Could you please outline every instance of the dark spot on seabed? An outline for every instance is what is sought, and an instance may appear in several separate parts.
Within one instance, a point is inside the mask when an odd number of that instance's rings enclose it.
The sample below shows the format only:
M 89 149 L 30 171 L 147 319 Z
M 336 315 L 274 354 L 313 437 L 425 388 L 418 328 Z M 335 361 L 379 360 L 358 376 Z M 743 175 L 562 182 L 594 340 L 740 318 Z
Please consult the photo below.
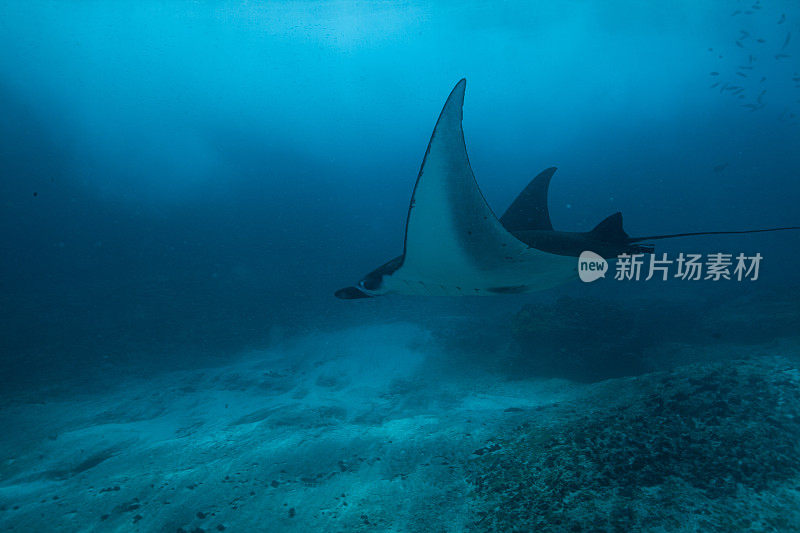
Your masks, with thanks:
M 520 293 L 525 291 L 526 287 L 527 286 L 522 285 L 518 286 L 496 287 L 486 289 L 490 292 L 501 294 L 515 294 Z M 505 259 L 511 259 L 509 256 Z

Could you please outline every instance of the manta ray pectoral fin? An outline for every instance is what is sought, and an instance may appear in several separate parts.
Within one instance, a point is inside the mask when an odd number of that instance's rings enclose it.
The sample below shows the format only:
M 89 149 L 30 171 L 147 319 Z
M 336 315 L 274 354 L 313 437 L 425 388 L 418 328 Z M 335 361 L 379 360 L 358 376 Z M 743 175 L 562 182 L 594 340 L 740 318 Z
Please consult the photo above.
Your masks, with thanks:
M 501 224 L 509 231 L 513 232 L 518 231 L 543 230 L 552 231 L 553 227 L 550 219 L 548 207 L 548 190 L 551 179 L 557 168 L 551 167 L 538 174 L 515 199 L 500 219 Z
M 554 286 L 574 275 L 574 261 L 529 247 L 506 230 L 491 210 L 478 187 L 468 159 L 462 126 L 462 112 L 466 82 L 462 78 L 451 92 L 439 116 L 425 154 L 409 207 L 406 226 L 404 252 L 401 263 L 392 273 L 385 276 L 390 286 L 386 289 L 398 293 L 448 294 L 487 293 L 492 289 L 508 292 L 506 288 L 525 291 Z

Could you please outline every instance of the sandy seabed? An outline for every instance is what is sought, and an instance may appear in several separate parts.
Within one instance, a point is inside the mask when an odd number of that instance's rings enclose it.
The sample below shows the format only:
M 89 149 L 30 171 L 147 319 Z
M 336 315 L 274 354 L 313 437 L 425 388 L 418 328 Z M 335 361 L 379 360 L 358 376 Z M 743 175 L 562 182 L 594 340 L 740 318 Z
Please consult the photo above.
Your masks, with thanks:
M 399 323 L 308 335 L 266 350 L 244 354 L 226 365 L 131 378 L 104 392 L 77 392 L 39 401 L 32 397 L 4 403 L 0 412 L 0 529 L 18 531 L 503 531 L 512 530 L 591 531 L 800 530 L 800 345 L 790 340 L 746 348 L 712 361 L 589 384 L 472 370 L 468 362 L 452 358 L 423 326 Z M 664 347 L 677 352 L 691 347 Z

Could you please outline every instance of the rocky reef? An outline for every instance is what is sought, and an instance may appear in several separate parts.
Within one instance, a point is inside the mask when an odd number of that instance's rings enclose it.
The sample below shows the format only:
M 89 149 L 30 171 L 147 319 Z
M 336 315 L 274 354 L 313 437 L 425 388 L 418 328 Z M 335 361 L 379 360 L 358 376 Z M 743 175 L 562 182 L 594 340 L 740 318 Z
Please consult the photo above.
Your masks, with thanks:
M 723 363 L 689 365 L 672 372 L 663 372 L 601 384 L 598 406 L 592 413 L 562 405 L 560 417 L 531 415 L 527 421 L 499 435 L 474 452 L 471 466 L 477 508 L 476 529 L 483 531 L 632 531 L 645 530 L 684 531 L 800 530 L 800 372 L 797 361 L 771 357 Z M 556 418 L 564 421 L 556 424 L 544 422 Z

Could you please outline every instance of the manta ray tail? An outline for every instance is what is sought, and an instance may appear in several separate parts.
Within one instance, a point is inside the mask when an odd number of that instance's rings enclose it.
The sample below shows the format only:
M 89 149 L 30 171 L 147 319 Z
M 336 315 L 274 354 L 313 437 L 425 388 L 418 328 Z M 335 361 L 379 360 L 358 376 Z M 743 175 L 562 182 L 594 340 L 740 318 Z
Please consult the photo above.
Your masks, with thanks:
M 648 244 L 635 244 L 649 241 L 692 236 L 713 235 L 741 234 L 793 230 L 799 230 L 800 226 L 795 226 L 748 230 L 736 231 L 695 232 L 648 236 L 636 237 L 630 237 L 624 230 L 622 224 L 622 214 L 618 212 L 611 215 L 599 223 L 589 234 L 601 241 L 613 243 L 625 243 L 632 246 L 626 251 L 630 253 L 653 253 L 654 247 Z
M 800 230 L 800 226 L 792 226 L 788 227 L 782 227 L 761 229 L 734 231 L 723 231 L 701 232 L 681 233 L 675 234 L 648 236 L 629 238 L 628 242 L 635 243 L 645 241 L 665 239 L 691 236 L 712 235 L 737 234 L 742 234 L 768 232 L 791 230 Z
M 622 242 L 626 241 L 631 242 L 630 238 L 623 228 L 621 212 L 616 212 L 599 223 L 590 233 L 594 237 L 600 240 L 611 242 Z
M 621 212 L 617 212 L 605 218 L 588 234 L 593 238 L 604 242 L 625 244 L 625 252 L 635 254 L 645 254 L 654 252 L 654 246 L 645 244 L 634 244 L 638 240 L 630 238 L 623 228 L 623 220 Z

